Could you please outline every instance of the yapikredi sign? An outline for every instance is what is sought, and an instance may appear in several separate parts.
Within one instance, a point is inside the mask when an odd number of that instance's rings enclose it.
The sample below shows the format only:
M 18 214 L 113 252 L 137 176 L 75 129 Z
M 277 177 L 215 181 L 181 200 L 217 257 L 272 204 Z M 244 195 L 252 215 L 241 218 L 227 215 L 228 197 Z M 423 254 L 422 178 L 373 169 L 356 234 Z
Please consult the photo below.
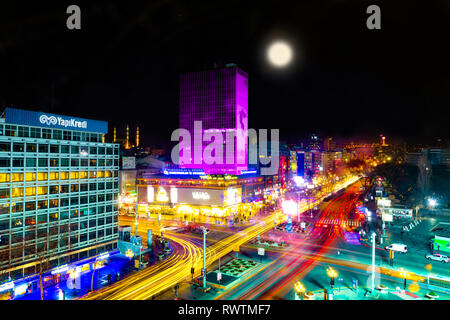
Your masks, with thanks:
M 6 107 L 5 112 L 5 122 L 10 124 L 25 125 L 60 129 L 73 130 L 89 132 L 100 133 L 104 134 L 108 133 L 108 127 L 107 122 L 103 121 L 85 119 L 81 118 L 66 116 L 40 112 L 30 111 Z

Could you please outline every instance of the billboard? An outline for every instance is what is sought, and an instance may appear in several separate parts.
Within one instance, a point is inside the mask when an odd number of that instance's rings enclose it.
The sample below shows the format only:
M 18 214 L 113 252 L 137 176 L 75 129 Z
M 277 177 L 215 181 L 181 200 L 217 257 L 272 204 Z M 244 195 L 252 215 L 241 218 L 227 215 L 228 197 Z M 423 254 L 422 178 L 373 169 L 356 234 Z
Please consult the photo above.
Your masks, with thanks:
M 122 169 L 135 169 L 135 157 L 129 156 L 123 156 L 122 159 Z
M 81 118 L 60 115 L 48 113 L 31 111 L 6 107 L 5 110 L 5 123 L 12 124 L 34 126 L 48 128 L 82 131 L 87 132 L 100 133 L 104 134 L 108 133 L 108 124 L 104 121 L 92 120 Z
M 228 206 L 240 203 L 242 200 L 242 190 L 239 188 L 217 189 L 197 188 L 184 188 L 156 186 L 147 186 L 147 203 L 169 203 L 178 204 L 201 205 L 224 206 Z

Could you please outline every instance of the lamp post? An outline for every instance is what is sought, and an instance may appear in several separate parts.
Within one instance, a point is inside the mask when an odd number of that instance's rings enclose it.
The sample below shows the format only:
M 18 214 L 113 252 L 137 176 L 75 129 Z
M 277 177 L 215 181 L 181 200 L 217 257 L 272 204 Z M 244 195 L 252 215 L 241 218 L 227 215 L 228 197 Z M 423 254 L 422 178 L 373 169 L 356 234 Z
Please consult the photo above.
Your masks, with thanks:
M 337 271 L 332 268 L 333 267 L 328 267 L 327 270 L 327 274 L 330 278 L 330 285 L 332 289 L 334 286 L 334 281 L 335 279 L 338 275 Z
M 208 233 L 206 228 L 203 225 L 201 228 L 203 232 L 203 289 L 206 290 L 206 234 Z
M 401 275 L 404 279 L 404 290 L 406 290 L 407 278 L 408 274 L 406 270 L 402 268 L 401 269 L 400 273 Z
M 93 291 L 93 287 L 94 279 L 95 272 L 97 268 L 96 267 L 97 261 L 96 261 L 92 263 L 93 268 L 91 282 L 91 291 Z
M 375 284 L 375 240 L 376 234 L 374 231 L 372 234 L 372 292 L 374 292 Z
M 299 281 L 294 284 L 294 289 L 298 296 L 303 300 L 304 296 L 304 293 L 306 290 L 303 284 Z
M 125 255 L 128 259 L 129 257 L 130 263 L 131 261 L 131 260 L 134 256 L 134 252 L 130 249 L 128 249 L 125 253 Z
M 137 224 L 138 226 L 137 217 L 137 201 L 135 204 L 135 224 L 134 222 L 135 226 L 135 237 L 137 237 Z

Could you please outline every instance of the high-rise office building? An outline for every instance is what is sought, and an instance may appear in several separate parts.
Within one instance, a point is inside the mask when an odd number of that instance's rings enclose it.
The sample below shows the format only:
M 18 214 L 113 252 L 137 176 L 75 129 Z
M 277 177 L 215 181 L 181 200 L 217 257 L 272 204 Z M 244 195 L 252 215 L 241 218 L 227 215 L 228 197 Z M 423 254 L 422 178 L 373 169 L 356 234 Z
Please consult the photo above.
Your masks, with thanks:
M 183 161 L 180 154 L 180 167 L 187 168 L 202 168 L 206 174 L 240 174 L 240 170 L 246 170 L 248 161 L 247 141 L 248 121 L 248 74 L 234 65 L 229 65 L 225 68 L 184 74 L 180 78 L 180 128 L 187 129 L 191 135 L 191 146 L 187 151 L 190 156 L 188 161 Z M 194 121 L 201 121 L 202 135 L 215 134 L 221 134 L 220 143 L 223 147 L 223 155 L 220 159 L 221 164 L 216 163 L 210 164 L 204 156 L 205 149 L 211 142 L 194 141 Z M 226 154 L 227 144 L 226 133 L 231 137 L 236 136 L 232 143 L 234 153 Z
M 45 258 L 48 269 L 97 255 L 117 248 L 118 228 L 118 211 L 117 204 L 118 190 L 119 144 L 102 143 L 103 135 L 107 133 L 107 122 L 15 109 L 7 107 L 0 121 L 0 267 L 1 281 L 10 277 L 16 279 L 38 272 L 39 265 Z

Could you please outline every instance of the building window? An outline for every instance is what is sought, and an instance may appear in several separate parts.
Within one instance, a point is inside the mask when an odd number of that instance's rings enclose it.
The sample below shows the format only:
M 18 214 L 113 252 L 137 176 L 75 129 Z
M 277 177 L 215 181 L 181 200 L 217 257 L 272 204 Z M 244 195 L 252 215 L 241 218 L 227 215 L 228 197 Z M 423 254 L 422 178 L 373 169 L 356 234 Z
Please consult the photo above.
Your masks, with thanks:
M 22 143 L 13 143 L 13 152 L 24 152 L 24 144 Z
M 69 178 L 69 172 L 60 172 L 60 180 L 68 180 Z
M 12 182 L 23 182 L 23 173 L 13 173 L 12 176 Z
M 37 145 L 33 143 L 27 143 L 26 146 L 26 152 L 33 153 L 33 152 L 37 152 Z
M 29 137 L 29 127 L 27 127 L 19 126 L 18 129 L 18 136 L 21 137 Z
M 36 195 L 36 188 L 34 187 L 26 187 L 25 190 L 25 196 L 32 196 Z
M 51 129 L 47 129 L 43 128 L 42 131 L 42 138 L 45 139 L 52 139 L 52 133 Z
M 48 153 L 49 149 L 49 146 L 46 144 L 39 144 L 38 148 L 38 152 L 41 153 Z
M 50 167 L 58 167 L 59 165 L 59 159 L 55 158 L 51 158 L 50 161 Z
M 23 188 L 12 188 L 11 191 L 11 197 L 15 198 L 19 197 L 23 197 Z
M 5 125 L 5 136 L 16 136 L 17 134 L 17 127 L 12 125 Z
M 36 173 L 27 172 L 25 175 L 25 179 L 27 182 L 30 181 L 36 181 Z M 28 158 L 27 161 L 29 160 Z
M 35 168 L 36 166 L 36 158 L 26 158 L 26 167 L 31 168 Z
M 41 128 L 32 128 L 34 127 L 30 128 L 30 137 L 35 138 L 41 138 Z
M 38 185 L 37 190 L 38 195 L 44 195 L 48 194 L 48 187 L 46 186 L 39 186 Z
M 47 200 L 41 200 L 37 202 L 39 203 L 38 204 L 37 206 L 38 210 L 45 209 L 49 208 L 48 207 L 48 203 Z
M 53 139 L 57 140 L 61 140 L 62 138 L 62 131 L 60 130 L 53 129 Z
M 59 186 L 49 186 L 50 195 L 51 194 L 58 194 L 59 192 Z
M 9 198 L 10 195 L 9 188 L 3 188 L 5 189 L 0 189 L 0 198 Z
M 38 167 L 48 167 L 48 158 L 39 158 L 38 161 Z
M 13 167 L 24 167 L 24 158 L 13 158 Z
M 6 142 L 0 142 L 0 152 L 10 152 L 11 150 L 11 144 Z
M 29 201 L 31 202 L 26 202 L 25 209 L 27 211 L 32 211 L 36 209 L 36 205 L 35 201 Z
M 68 131 L 64 130 L 63 133 L 63 140 L 71 140 L 71 131 Z
M 59 153 L 59 145 L 51 144 L 50 147 L 50 153 Z
M 10 182 L 10 174 L 6 173 L 0 173 L 0 183 Z
M 71 161 L 71 166 L 74 167 L 78 167 L 79 165 L 79 159 L 75 158 L 76 159 L 72 158 Z
M 0 167 L 10 167 L 10 158 L 0 158 Z

